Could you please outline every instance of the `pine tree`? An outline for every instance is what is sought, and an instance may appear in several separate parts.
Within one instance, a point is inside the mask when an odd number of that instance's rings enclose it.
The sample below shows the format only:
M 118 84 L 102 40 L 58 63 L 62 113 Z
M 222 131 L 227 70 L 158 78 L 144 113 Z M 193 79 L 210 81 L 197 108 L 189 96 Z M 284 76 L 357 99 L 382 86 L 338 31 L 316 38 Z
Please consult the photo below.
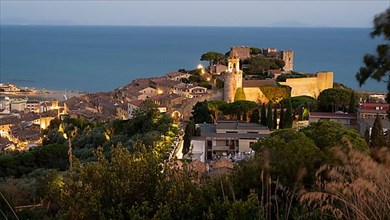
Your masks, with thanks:
M 367 126 L 364 134 L 364 138 L 368 146 L 369 144 L 370 146 L 370 138 L 369 129 Z
M 291 98 L 288 98 L 287 103 L 287 108 L 286 112 L 284 116 L 285 116 L 284 124 L 284 128 L 292 128 L 293 122 L 292 113 L 292 109 Z
M 351 95 L 348 109 L 348 113 L 355 113 L 356 109 L 355 110 L 356 106 L 356 99 L 355 94 L 353 89 Z
M 283 129 L 284 128 L 285 120 L 285 114 L 283 105 L 281 105 L 280 116 L 279 125 L 279 129 Z
M 371 138 L 370 147 L 380 147 L 378 148 L 385 146 L 385 142 L 384 138 L 383 131 L 381 123 L 381 119 L 379 115 L 377 114 L 374 122 L 371 134 Z
M 270 130 L 273 129 L 273 125 L 272 114 L 272 106 L 271 102 L 268 102 L 267 117 L 266 116 L 267 126 Z
M 273 129 L 276 129 L 277 127 L 277 108 L 275 104 L 274 108 L 273 117 Z
M 261 124 L 265 126 L 267 126 L 267 121 L 266 110 L 265 103 L 263 103 L 261 107 Z

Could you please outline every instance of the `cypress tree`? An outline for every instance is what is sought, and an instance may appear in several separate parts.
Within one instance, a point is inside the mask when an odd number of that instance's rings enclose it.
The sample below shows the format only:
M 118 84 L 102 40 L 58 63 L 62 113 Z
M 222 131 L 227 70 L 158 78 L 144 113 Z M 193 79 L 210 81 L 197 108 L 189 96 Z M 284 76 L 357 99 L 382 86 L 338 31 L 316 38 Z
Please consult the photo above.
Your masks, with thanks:
M 284 124 L 284 128 L 292 128 L 293 122 L 292 113 L 292 109 L 291 98 L 288 98 L 287 103 L 287 108 L 286 112 L 284 116 L 285 116 Z
M 382 128 L 380 116 L 377 114 L 374 122 L 371 134 L 371 138 L 370 147 L 381 147 L 385 146 L 385 142 Z
M 185 130 L 185 134 L 183 138 L 183 147 L 182 151 L 184 155 L 185 154 L 189 151 L 190 147 L 191 137 L 195 135 L 196 131 L 196 127 L 194 122 L 192 119 L 186 126 Z
M 276 129 L 277 127 L 277 108 L 275 104 L 274 108 L 273 121 L 273 129 Z
M 266 116 L 267 125 L 270 130 L 273 129 L 273 125 L 272 114 L 272 107 L 271 102 L 268 102 L 267 117 Z
M 367 126 L 364 134 L 364 138 L 368 146 L 370 146 L 370 138 L 369 129 Z
M 348 109 L 348 113 L 355 113 L 356 109 L 355 110 L 356 106 L 356 99 L 355 94 L 353 89 L 351 95 Z
M 261 107 L 261 117 L 260 121 L 261 119 L 261 124 L 265 126 L 267 126 L 267 121 L 266 110 L 265 103 L 263 103 Z
M 281 107 L 280 113 L 279 128 L 279 129 L 283 129 L 284 128 L 285 118 L 285 114 L 283 104 Z
M 256 108 L 252 113 L 250 117 L 250 122 L 253 123 L 260 123 L 260 112 L 258 108 Z

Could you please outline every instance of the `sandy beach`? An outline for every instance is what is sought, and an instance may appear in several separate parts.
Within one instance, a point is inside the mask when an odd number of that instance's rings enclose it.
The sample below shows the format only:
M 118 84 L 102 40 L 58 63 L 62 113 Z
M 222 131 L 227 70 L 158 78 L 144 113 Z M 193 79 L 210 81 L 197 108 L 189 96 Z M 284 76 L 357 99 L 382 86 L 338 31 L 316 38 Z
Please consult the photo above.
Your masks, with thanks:
M 52 100 L 64 101 L 73 97 L 78 97 L 86 93 L 83 92 L 69 91 L 47 90 L 45 89 L 35 89 L 29 92 L 0 92 L 0 97 L 24 98 L 26 97 L 33 100 L 51 101 Z

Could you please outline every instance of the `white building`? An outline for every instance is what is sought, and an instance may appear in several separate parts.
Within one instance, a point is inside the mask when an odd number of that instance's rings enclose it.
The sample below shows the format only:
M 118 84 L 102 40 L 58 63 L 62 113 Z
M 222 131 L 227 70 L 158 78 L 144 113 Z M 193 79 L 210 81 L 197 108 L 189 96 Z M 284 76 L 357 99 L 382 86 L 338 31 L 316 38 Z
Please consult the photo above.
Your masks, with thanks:
M 191 140 L 192 154 L 200 160 L 203 161 L 211 159 L 214 154 L 218 155 L 227 154 L 245 153 L 252 151 L 251 146 L 257 142 L 261 138 L 269 136 L 271 132 L 264 126 L 255 123 L 251 123 L 232 121 L 221 121 L 216 124 L 201 124 L 197 125 L 200 130 L 200 136 L 194 136 Z

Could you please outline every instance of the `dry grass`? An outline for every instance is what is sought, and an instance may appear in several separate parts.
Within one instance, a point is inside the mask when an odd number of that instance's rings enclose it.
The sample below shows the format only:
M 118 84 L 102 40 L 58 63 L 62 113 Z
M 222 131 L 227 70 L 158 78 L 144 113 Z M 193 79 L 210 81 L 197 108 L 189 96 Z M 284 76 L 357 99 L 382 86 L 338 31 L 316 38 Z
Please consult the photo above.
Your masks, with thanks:
M 342 164 L 337 166 L 324 165 L 316 172 L 318 192 L 308 192 L 303 195 L 300 200 L 314 210 L 322 212 L 324 214 L 330 214 L 339 219 L 356 219 L 379 220 L 390 219 L 390 165 L 389 167 L 390 156 L 389 152 L 385 150 L 379 150 L 380 154 L 376 154 L 376 159 L 379 158 L 381 162 L 377 162 L 368 155 L 355 150 L 347 143 L 348 147 L 343 149 L 334 149 L 335 154 Z

